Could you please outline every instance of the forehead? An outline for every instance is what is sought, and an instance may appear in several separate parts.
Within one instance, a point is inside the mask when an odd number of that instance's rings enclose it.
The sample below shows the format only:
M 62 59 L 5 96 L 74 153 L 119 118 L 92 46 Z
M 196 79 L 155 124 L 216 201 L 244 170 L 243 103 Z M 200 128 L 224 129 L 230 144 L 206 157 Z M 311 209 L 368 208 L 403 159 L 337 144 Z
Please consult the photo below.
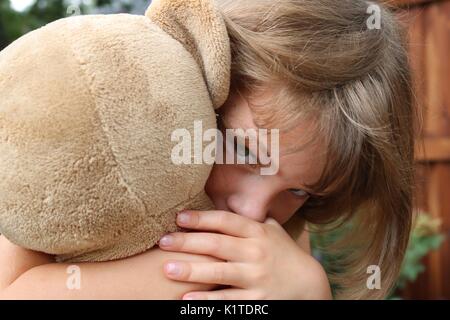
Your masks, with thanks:
M 282 124 L 277 124 L 276 126 L 263 128 L 259 127 L 261 129 L 279 129 L 279 150 L 280 150 L 278 175 L 287 179 L 291 179 L 304 184 L 313 184 L 318 180 L 325 166 L 326 150 L 325 144 L 317 137 L 313 119 L 308 119 L 304 118 L 298 120 L 296 125 L 288 131 L 283 130 Z M 267 94 L 251 98 L 243 98 L 237 95 L 229 99 L 225 105 L 220 110 L 224 122 L 227 127 L 233 128 L 250 129 L 248 128 L 259 129 L 255 122 L 255 116 L 248 102 L 252 104 L 264 103 L 268 96 Z

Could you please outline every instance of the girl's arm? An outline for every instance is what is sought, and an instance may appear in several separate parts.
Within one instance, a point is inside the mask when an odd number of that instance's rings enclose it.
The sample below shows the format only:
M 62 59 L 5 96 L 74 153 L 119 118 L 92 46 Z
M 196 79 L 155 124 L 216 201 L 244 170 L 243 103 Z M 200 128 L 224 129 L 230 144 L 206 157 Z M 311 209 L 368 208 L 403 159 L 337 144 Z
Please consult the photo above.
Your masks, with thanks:
M 9 242 L 4 236 L 0 235 L 0 291 L 6 288 L 11 284 L 21 275 L 34 267 L 54 262 L 54 259 L 49 255 L 25 249 Z
M 191 254 L 166 252 L 158 249 L 153 249 L 136 256 L 116 261 L 73 264 L 79 267 L 80 283 L 80 289 L 70 289 L 70 277 L 78 276 L 72 270 L 67 268 L 72 264 L 58 263 L 50 263 L 54 260 L 49 256 L 21 248 L 13 245 L 2 236 L 0 242 L 0 299 L 180 299 L 184 293 L 195 290 L 212 290 L 216 285 L 177 282 L 169 279 L 163 275 L 163 263 L 170 259 L 179 259 L 202 262 L 220 261 L 215 258 Z
M 66 273 L 70 264 L 55 264 L 52 256 L 22 248 L 11 243 L 4 237 L 0 235 L 0 299 L 48 299 L 52 298 L 61 299 L 120 299 L 124 298 L 165 299 L 177 299 L 182 297 L 184 293 L 192 291 L 207 291 L 217 287 L 213 285 L 197 284 L 169 280 L 163 273 L 162 268 L 163 262 L 169 260 L 185 260 L 203 262 L 221 261 L 212 257 L 186 253 L 170 252 L 154 249 L 130 258 L 110 262 L 84 263 L 76 264 L 80 268 L 81 282 L 81 290 L 68 290 L 66 283 L 71 274 Z M 309 233 L 304 229 L 297 238 L 298 245 L 310 254 Z

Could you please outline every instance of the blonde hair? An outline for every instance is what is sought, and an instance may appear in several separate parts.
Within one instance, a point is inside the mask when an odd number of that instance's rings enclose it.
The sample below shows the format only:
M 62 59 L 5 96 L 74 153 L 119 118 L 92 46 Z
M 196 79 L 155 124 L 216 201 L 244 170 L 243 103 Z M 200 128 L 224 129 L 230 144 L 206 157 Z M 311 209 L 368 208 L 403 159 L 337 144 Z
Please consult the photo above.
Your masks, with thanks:
M 339 287 L 337 298 L 348 299 L 383 298 L 392 288 L 401 266 L 408 242 L 412 220 L 414 173 L 414 141 L 419 117 L 414 101 L 404 31 L 389 8 L 381 5 L 381 29 L 371 29 L 367 27 L 369 1 L 359 0 L 215 0 L 226 22 L 232 49 L 231 91 L 250 95 L 265 90 L 268 84 L 277 89 L 272 101 L 265 107 L 259 105 L 253 109 L 261 126 L 277 122 L 291 128 L 302 117 L 310 117 L 315 120 L 317 134 L 327 145 L 327 165 L 319 181 L 310 187 L 322 195 L 308 199 L 298 213 L 310 223 L 318 225 L 337 223 L 351 219 L 354 223 L 351 234 L 331 250 L 341 250 L 348 245 L 359 250 L 352 250 L 340 259 L 339 264 L 345 273 L 329 274 L 330 281 Z M 381 270 L 381 290 L 369 290 L 366 286 L 368 265 L 378 265 Z

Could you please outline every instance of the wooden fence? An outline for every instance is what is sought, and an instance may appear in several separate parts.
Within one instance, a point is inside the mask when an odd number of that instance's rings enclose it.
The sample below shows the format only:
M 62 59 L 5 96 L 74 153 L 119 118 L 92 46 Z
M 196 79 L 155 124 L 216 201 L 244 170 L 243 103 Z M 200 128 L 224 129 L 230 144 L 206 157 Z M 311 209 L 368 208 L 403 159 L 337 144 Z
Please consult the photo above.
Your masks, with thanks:
M 424 123 L 422 135 L 424 148 L 417 146 L 417 202 L 419 207 L 442 221 L 441 231 L 445 236 L 444 242 L 440 249 L 425 258 L 426 272 L 421 275 L 416 282 L 404 290 L 403 297 L 417 299 L 450 299 L 450 55 L 450 0 L 442 1 L 399 0 L 395 3 L 400 6 L 399 17 L 408 25 L 410 40 L 410 55 L 414 73 L 418 101 L 422 110 Z

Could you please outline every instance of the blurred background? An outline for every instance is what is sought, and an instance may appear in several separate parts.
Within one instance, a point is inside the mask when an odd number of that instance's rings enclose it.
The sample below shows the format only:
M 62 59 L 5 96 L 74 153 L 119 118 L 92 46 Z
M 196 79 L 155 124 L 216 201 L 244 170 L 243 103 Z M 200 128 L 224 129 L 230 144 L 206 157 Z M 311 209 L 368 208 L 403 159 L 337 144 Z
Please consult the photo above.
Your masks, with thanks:
M 419 243 L 417 235 L 413 237 L 412 245 L 417 242 L 415 254 L 419 255 L 425 251 L 425 246 L 436 248 L 422 259 L 423 264 L 425 272 L 420 273 L 413 283 L 406 285 L 402 292 L 403 298 L 440 299 L 450 299 L 450 89 L 450 1 L 446 0 L 404 0 L 396 1 L 400 5 L 399 18 L 408 26 L 410 41 L 410 56 L 414 74 L 417 99 L 423 115 L 422 141 L 418 142 L 416 159 L 417 165 L 417 208 L 428 214 L 428 223 L 420 223 L 420 217 L 416 231 L 421 234 L 439 235 L 433 244 Z
M 410 56 L 414 74 L 417 98 L 423 114 L 424 124 L 422 132 L 422 140 L 418 143 L 416 160 L 417 172 L 416 210 L 420 212 L 416 220 L 406 258 L 396 288 L 389 298 L 394 299 L 450 299 L 450 72 L 450 0 L 391 0 L 387 1 L 394 6 L 399 18 L 408 27 L 410 40 Z M 143 14 L 151 1 L 146 0 L 0 0 L 0 51 L 23 34 L 60 18 L 81 14 L 110 13 L 128 13 Z M 337 230 L 331 233 L 311 236 L 313 248 L 339 236 L 345 231 Z M 325 255 L 314 248 L 314 253 L 326 268 L 332 265 L 334 257 Z
M 143 14 L 152 0 L 0 0 L 0 50 L 7 46 L 11 42 L 22 35 L 41 26 L 58 19 L 74 15 L 84 14 L 107 13 L 130 13 Z

